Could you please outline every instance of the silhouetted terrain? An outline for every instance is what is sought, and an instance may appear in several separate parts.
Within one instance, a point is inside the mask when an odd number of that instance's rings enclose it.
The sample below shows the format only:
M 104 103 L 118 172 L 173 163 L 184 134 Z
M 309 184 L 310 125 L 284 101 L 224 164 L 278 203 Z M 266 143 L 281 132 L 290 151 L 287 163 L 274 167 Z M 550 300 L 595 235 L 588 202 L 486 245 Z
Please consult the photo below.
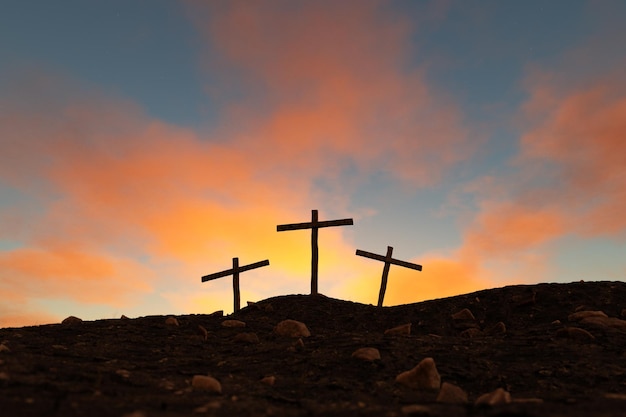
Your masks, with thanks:
M 127 416 L 137 417 L 189 415 L 258 416 L 406 416 L 623 416 L 626 411 L 626 323 L 621 315 L 626 306 L 626 282 L 582 282 L 508 287 L 408 305 L 380 308 L 318 296 L 293 295 L 277 297 L 256 303 L 226 318 L 218 314 L 176 316 L 179 325 L 165 323 L 167 315 L 5 329 L 0 331 L 0 415 L 5 416 Z M 418 390 L 396 382 L 396 375 L 411 369 L 426 357 L 434 358 L 442 383 L 455 384 L 469 395 L 466 405 L 437 402 L 438 390 Z M 284 318 L 305 322 L 312 336 L 299 339 L 280 336 L 272 331 Z M 510 392 L 512 402 L 493 406 L 475 405 L 477 397 L 501 387 Z M 221 394 L 192 388 L 193 375 L 209 375 L 221 382 Z M 380 359 L 369 362 L 352 357 L 352 353 L 362 347 L 378 348 Z M 411 322 L 410 334 L 389 335 L 385 330 Z M 224 320 L 245 321 L 246 327 L 224 327 Z

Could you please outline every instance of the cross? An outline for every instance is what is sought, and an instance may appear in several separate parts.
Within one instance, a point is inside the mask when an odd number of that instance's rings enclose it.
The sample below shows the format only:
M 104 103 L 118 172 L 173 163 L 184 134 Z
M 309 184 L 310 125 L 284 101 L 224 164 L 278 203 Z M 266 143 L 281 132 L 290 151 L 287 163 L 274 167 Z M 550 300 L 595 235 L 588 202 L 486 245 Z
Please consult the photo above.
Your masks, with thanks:
M 318 294 L 318 228 L 336 226 L 353 225 L 353 219 L 343 219 L 327 221 L 318 221 L 318 210 L 312 210 L 312 215 L 311 222 L 290 224 L 278 225 L 277 232 L 304 229 L 312 229 L 311 240 L 312 257 L 311 260 L 311 294 Z
M 357 255 L 385 262 L 383 270 L 378 302 L 378 306 L 382 307 L 384 297 L 385 293 L 390 265 L 393 264 L 420 271 L 421 271 L 423 266 L 403 261 L 392 258 L 393 247 L 388 246 L 386 256 L 376 254 L 356 249 L 356 255 Z
M 228 270 L 203 276 L 200 281 L 205 282 L 227 276 L 233 275 L 234 308 L 234 312 L 240 311 L 240 298 L 239 277 L 239 273 L 253 269 L 269 265 L 269 260 L 265 260 L 244 266 L 239 267 L 239 259 L 236 257 L 232 259 L 233 268 Z

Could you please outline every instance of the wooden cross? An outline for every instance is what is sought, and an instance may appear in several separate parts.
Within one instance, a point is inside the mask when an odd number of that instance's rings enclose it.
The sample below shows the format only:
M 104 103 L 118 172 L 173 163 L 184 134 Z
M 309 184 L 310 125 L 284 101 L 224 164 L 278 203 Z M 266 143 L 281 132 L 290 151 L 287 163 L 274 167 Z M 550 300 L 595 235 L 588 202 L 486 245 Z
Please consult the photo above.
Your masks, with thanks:
M 200 281 L 205 282 L 227 276 L 233 275 L 234 308 L 234 312 L 240 311 L 240 298 L 239 277 L 239 273 L 253 269 L 269 265 L 269 259 L 244 266 L 239 267 L 239 261 L 236 257 L 232 259 L 233 268 L 228 270 L 203 276 Z
M 382 276 L 380 292 L 379 293 L 378 306 L 382 308 L 388 277 L 389 270 L 391 264 L 399 265 L 408 268 L 421 271 L 423 266 L 403 261 L 392 258 L 393 247 L 388 246 L 386 256 L 376 254 L 356 249 L 356 255 L 362 256 L 384 262 L 384 266 Z
M 277 227 L 277 232 L 284 231 L 307 229 L 312 229 L 311 240 L 312 255 L 311 266 L 311 294 L 318 294 L 318 228 L 336 226 L 353 225 L 353 219 L 343 219 L 327 221 L 318 221 L 318 210 L 312 210 L 312 217 L 311 222 L 279 225 Z

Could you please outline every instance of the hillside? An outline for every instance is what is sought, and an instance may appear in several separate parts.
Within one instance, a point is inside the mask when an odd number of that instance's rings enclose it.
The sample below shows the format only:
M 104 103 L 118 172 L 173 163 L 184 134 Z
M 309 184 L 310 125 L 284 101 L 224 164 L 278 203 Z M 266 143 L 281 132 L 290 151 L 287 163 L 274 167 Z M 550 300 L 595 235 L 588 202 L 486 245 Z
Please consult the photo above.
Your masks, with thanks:
M 334 416 L 505 416 L 621 416 L 626 405 L 626 321 L 622 321 L 626 302 L 626 282 L 579 282 L 567 284 L 546 284 L 506 287 L 413 304 L 382 308 L 318 296 L 294 295 L 276 297 L 253 304 L 226 318 L 218 314 L 176 316 L 177 324 L 165 324 L 168 315 L 4 329 L 0 333 L 0 402 L 2 416 L 120 416 L 135 417 L 196 415 L 240 416 L 244 415 L 289 416 L 329 415 Z M 416 389 L 395 381 L 398 375 L 415 367 L 426 357 L 433 358 L 442 382 L 460 387 L 469 397 L 466 405 L 436 401 L 440 390 Z M 285 318 L 300 321 L 310 330 L 310 337 L 291 338 L 275 334 L 274 327 Z M 478 397 L 501 387 L 510 393 L 512 402 L 490 406 L 474 405 Z M 221 383 L 221 394 L 191 387 L 194 375 L 210 375 Z M 366 361 L 351 356 L 362 347 L 377 348 L 381 359 Z M 386 330 L 411 322 L 410 334 L 385 334 Z M 240 320 L 246 327 L 224 327 L 224 320 Z

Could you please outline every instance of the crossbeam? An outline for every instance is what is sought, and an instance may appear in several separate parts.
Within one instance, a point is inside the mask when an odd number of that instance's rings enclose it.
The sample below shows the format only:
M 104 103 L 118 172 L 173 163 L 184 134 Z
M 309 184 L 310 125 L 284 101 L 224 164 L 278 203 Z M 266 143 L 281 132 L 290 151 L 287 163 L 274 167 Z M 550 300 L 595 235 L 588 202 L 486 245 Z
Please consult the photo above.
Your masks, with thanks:
M 384 262 L 384 266 L 382 276 L 378 302 L 378 306 L 382 307 L 387 284 L 390 265 L 393 264 L 420 271 L 423 269 L 421 265 L 408 262 L 392 258 L 393 248 L 394 247 L 388 246 L 386 255 L 385 256 L 357 249 L 355 254 L 357 255 Z
M 203 276 L 200 281 L 204 282 L 232 275 L 233 277 L 234 310 L 236 312 L 240 310 L 240 298 L 239 277 L 239 273 L 269 265 L 269 260 L 265 260 L 239 267 L 239 259 L 235 257 L 232 260 L 233 268 L 228 270 L 223 271 Z
M 311 260 L 311 294 L 318 294 L 318 263 L 319 259 L 318 244 L 318 229 L 320 228 L 337 226 L 354 225 L 353 219 L 343 219 L 327 221 L 318 221 L 318 210 L 312 210 L 311 218 L 311 222 L 277 225 L 277 232 L 307 229 L 311 229 L 311 251 L 312 255 Z

